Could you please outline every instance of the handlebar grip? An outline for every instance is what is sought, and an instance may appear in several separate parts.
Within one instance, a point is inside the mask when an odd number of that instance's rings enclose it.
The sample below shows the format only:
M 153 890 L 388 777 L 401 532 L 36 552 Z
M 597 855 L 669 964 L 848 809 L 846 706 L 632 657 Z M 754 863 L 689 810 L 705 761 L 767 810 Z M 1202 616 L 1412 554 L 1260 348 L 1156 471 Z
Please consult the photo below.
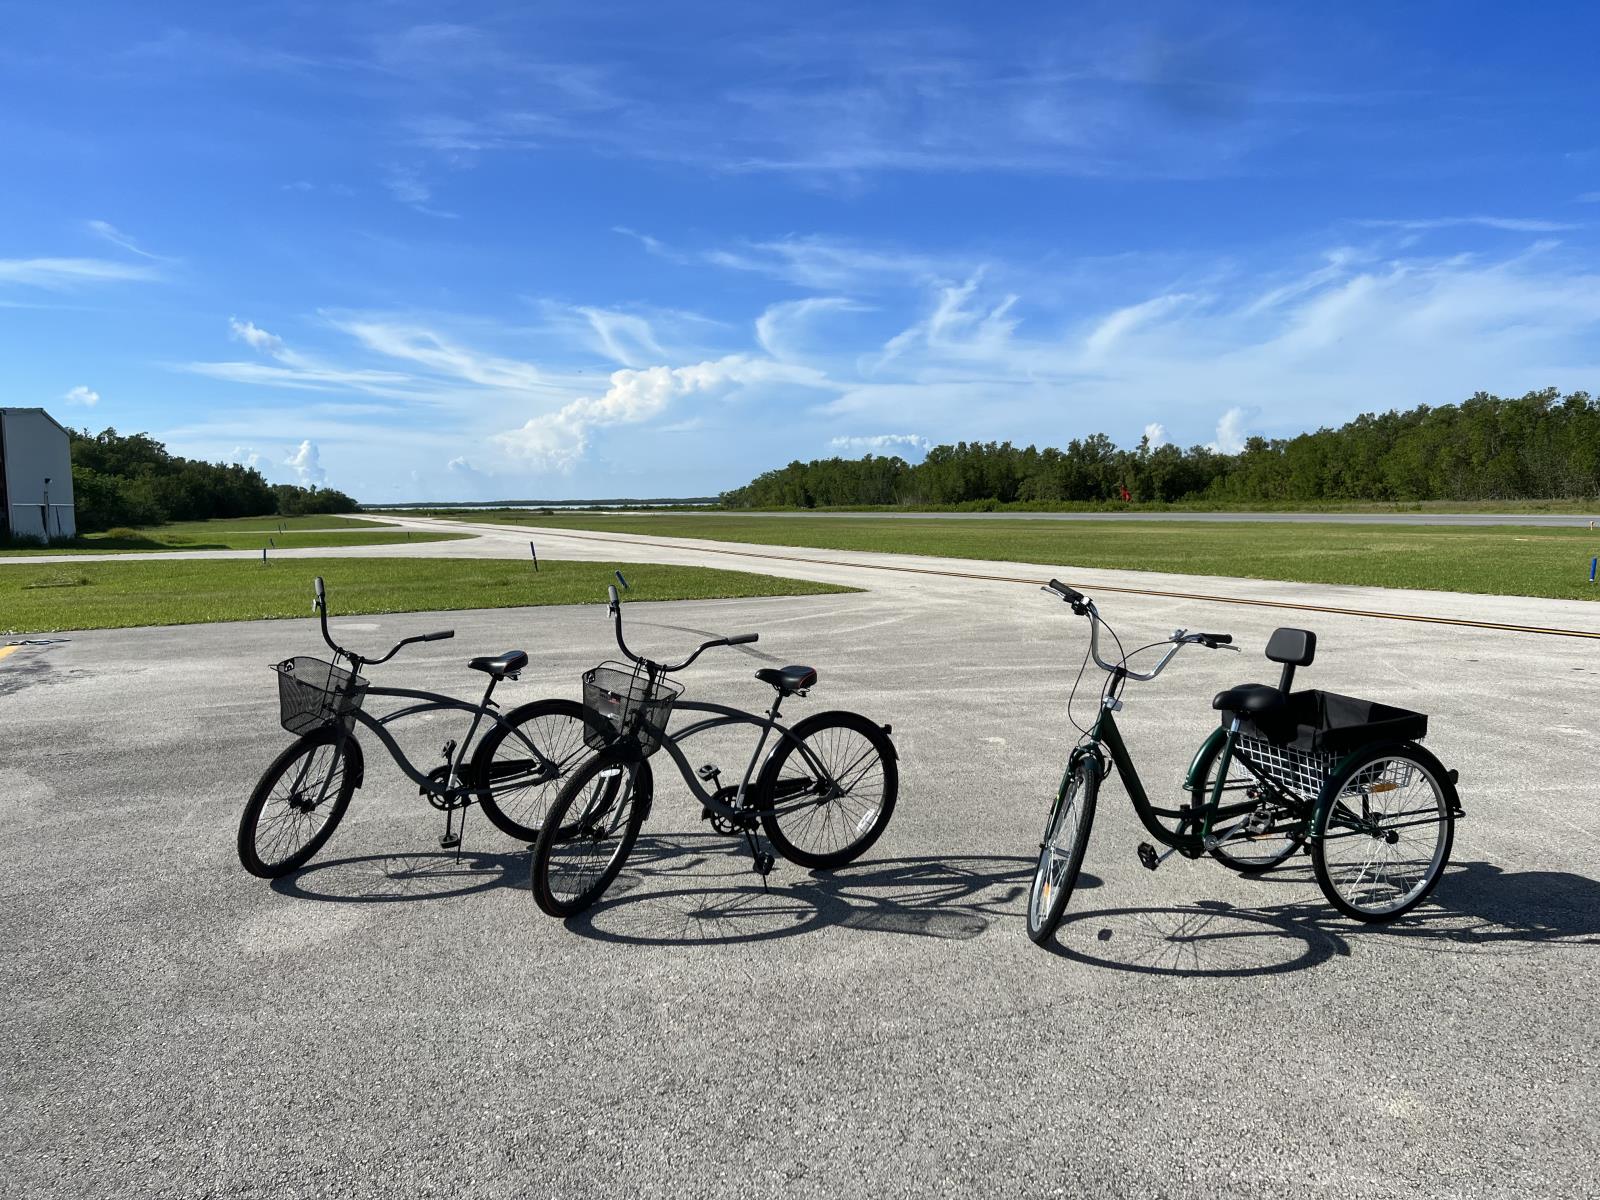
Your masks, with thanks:
M 1233 640 L 1232 635 L 1226 634 L 1205 634 L 1206 638 L 1218 644 L 1231 644 Z
M 619 604 L 619 596 L 615 585 L 608 585 L 608 598 L 609 604 L 613 609 Z
M 750 633 L 731 637 L 725 640 L 725 644 L 730 646 L 754 643 L 759 640 L 759 634 L 755 633 Z
M 317 576 L 314 580 L 314 593 L 318 603 L 325 602 L 325 586 L 323 577 Z
M 422 636 L 421 641 L 431 641 L 451 639 L 455 636 L 455 630 L 446 630 L 430 633 Z
M 1085 599 L 1084 595 L 1053 577 L 1047 586 L 1053 591 L 1069 602 L 1080 603 Z

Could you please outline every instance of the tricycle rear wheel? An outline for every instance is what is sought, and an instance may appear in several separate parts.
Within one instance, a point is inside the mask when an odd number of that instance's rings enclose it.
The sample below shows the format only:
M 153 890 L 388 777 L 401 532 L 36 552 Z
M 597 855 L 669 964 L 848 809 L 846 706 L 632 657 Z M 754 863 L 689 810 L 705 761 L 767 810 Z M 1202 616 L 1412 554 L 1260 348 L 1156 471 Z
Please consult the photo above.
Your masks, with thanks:
M 1372 747 L 1353 756 L 1323 787 L 1312 829 L 1312 857 L 1316 878 L 1330 904 L 1349 917 L 1368 923 L 1389 922 L 1418 906 L 1436 886 L 1449 860 L 1458 801 L 1452 777 L 1428 751 L 1411 744 Z

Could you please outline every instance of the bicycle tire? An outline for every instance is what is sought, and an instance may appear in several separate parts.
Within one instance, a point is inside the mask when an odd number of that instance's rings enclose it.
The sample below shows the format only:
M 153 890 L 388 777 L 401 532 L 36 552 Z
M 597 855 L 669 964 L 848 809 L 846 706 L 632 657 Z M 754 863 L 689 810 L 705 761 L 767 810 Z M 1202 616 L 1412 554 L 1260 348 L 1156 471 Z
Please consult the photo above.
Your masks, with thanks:
M 1095 812 L 1099 778 L 1098 769 L 1092 757 L 1084 755 L 1064 776 L 1041 840 L 1038 865 L 1029 891 L 1027 905 L 1027 933 L 1037 945 L 1046 943 L 1057 930 L 1079 877 Z M 1063 845 L 1060 835 L 1066 831 L 1064 820 L 1073 817 L 1070 839 Z
M 507 836 L 530 843 L 536 842 L 544 819 L 565 778 L 593 753 L 584 736 L 592 730 L 609 738 L 613 730 L 601 715 L 570 699 L 545 699 L 516 707 L 486 733 L 475 749 L 470 768 L 480 807 L 493 825 Z M 543 763 L 555 764 L 553 773 Z M 530 749 L 537 752 L 537 759 L 528 753 Z
M 1390 922 L 1421 904 L 1436 886 L 1450 857 L 1458 798 L 1451 776 L 1431 753 L 1412 743 L 1372 746 L 1349 759 L 1324 787 L 1312 827 L 1312 860 L 1317 881 L 1329 903 L 1345 915 L 1366 923 Z M 1383 830 L 1387 818 L 1395 818 L 1381 837 L 1371 830 L 1330 831 L 1358 823 Z M 1424 829 L 1431 824 L 1438 828 L 1430 848 L 1423 834 L 1405 835 L 1403 831 Z M 1398 818 L 1423 815 L 1430 807 L 1438 819 L 1400 822 Z M 1383 795 L 1382 814 L 1372 812 L 1372 796 Z M 1359 795 L 1363 812 L 1357 814 L 1350 806 Z M 1398 881 L 1413 880 L 1396 895 Z M 1413 785 L 1426 782 L 1426 796 Z M 1425 855 L 1427 863 L 1418 869 L 1419 855 Z M 1359 902 L 1364 895 L 1372 897 L 1372 903 Z
M 328 726 L 300 737 L 273 760 L 255 786 L 240 819 L 237 843 L 239 860 L 247 872 L 261 878 L 276 879 L 301 867 L 323 847 L 338 825 L 362 776 L 361 746 L 349 735 L 339 747 L 337 730 Z M 285 795 L 278 796 L 279 784 L 301 758 L 307 759 Z M 326 746 L 331 753 L 318 765 L 318 752 Z M 327 796 L 327 786 L 333 786 L 333 796 Z M 320 810 L 320 820 L 312 820 Z
M 550 917 L 567 918 L 587 909 L 604 893 L 627 860 L 648 810 L 653 792 L 653 777 L 648 763 L 642 758 L 621 758 L 609 753 L 590 758 L 572 773 L 547 814 L 534 847 L 530 886 L 537 906 Z
M 1274 826 L 1267 835 L 1238 840 L 1207 850 L 1212 858 L 1242 875 L 1249 876 L 1260 875 L 1281 865 L 1292 857 L 1305 843 L 1305 820 L 1289 818 L 1291 824 Z M 1218 742 L 1207 755 L 1196 764 L 1194 774 L 1199 781 L 1192 795 L 1192 804 L 1199 805 L 1209 804 L 1214 784 L 1213 771 L 1223 743 Z M 1236 779 L 1240 782 L 1252 781 L 1256 778 L 1233 757 L 1230 761 L 1230 780 Z
M 856 860 L 879 839 L 893 814 L 898 794 L 897 754 L 890 738 L 878 724 L 854 712 L 835 711 L 816 714 L 796 724 L 768 757 L 758 778 L 755 800 L 767 838 L 785 859 L 810 869 L 833 869 Z M 804 742 L 833 782 L 834 795 L 822 795 L 815 779 L 815 768 L 803 755 L 791 766 L 799 745 Z M 849 838 L 824 851 L 797 843 L 813 833 L 820 838 L 841 834 Z

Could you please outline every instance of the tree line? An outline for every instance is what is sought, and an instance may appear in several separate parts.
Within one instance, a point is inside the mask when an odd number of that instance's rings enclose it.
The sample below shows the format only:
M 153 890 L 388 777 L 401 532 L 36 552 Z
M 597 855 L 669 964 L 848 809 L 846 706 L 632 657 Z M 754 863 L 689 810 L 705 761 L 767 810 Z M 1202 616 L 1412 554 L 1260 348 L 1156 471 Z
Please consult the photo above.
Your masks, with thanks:
M 122 435 L 110 427 L 96 435 L 87 430 L 69 430 L 76 520 L 79 532 L 95 532 L 117 527 L 151 526 L 173 521 L 234 517 L 354 512 L 358 505 L 352 498 L 336 490 L 269 483 L 259 470 L 238 464 L 204 462 L 170 454 L 164 445 L 145 434 Z
M 1600 403 L 1581 391 L 1565 395 L 1548 388 L 1511 399 L 1480 392 L 1460 404 L 1363 415 L 1337 428 L 1322 428 L 1290 438 L 1250 437 L 1236 454 L 1204 446 L 1151 445 L 1146 437 L 1133 449 L 1119 448 L 1101 432 L 1071 440 L 1063 450 L 983 441 L 935 446 L 918 465 L 896 457 L 836 458 L 791 463 L 721 495 L 724 507 L 743 508 L 902 505 L 963 505 L 1134 502 L 1284 502 L 1562 499 L 1600 496 Z

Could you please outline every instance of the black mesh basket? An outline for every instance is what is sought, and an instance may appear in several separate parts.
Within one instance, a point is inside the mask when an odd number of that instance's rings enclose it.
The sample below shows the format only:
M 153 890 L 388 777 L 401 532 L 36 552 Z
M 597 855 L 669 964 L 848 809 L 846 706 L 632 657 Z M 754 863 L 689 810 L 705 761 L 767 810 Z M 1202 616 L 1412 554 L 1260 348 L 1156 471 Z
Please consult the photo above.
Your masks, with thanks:
M 303 656 L 288 659 L 272 667 L 278 673 L 282 727 L 292 734 L 301 735 L 331 724 L 336 720 L 343 720 L 347 729 L 353 726 L 353 714 L 361 708 L 369 682 L 356 675 L 351 688 L 352 672 L 318 659 Z
M 652 690 L 646 672 L 618 663 L 608 661 L 586 672 L 583 677 L 583 703 L 606 718 L 613 728 L 620 731 L 628 726 L 636 712 L 641 714 L 643 721 L 636 731 L 643 752 L 647 757 L 659 749 L 659 733 L 665 730 L 673 704 L 682 691 L 681 685 L 660 677 Z M 585 735 L 586 744 L 593 749 L 603 749 L 611 739 L 590 728 Z

